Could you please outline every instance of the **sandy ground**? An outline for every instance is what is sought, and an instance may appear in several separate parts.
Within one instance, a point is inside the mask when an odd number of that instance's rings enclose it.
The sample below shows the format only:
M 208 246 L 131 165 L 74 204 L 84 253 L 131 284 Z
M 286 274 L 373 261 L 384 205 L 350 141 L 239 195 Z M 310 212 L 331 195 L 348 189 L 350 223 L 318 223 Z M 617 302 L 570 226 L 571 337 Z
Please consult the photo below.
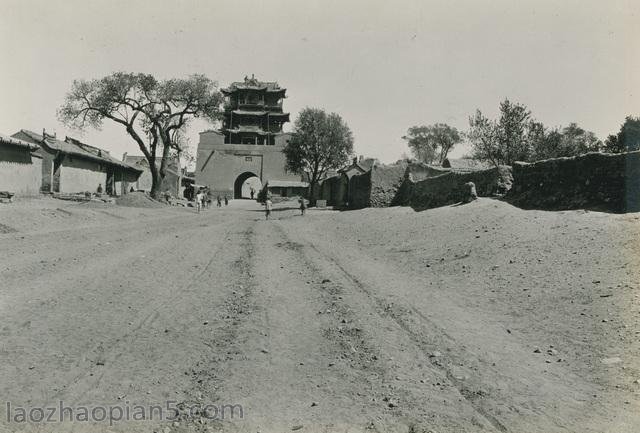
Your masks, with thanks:
M 198 214 L 187 208 L 145 209 L 41 199 L 0 206 L 0 396 L 0 431 L 227 432 L 345 431 L 404 432 L 638 432 L 640 424 L 640 278 L 640 216 L 596 213 L 523 211 L 496 200 L 482 199 L 472 204 L 418 212 L 405 208 L 375 209 L 347 212 L 312 210 L 303 218 L 294 209 L 276 209 L 273 220 L 265 221 L 259 205 L 245 200 Z M 59 403 L 74 410 L 75 422 L 42 422 L 18 422 L 19 407 L 38 420 L 38 407 L 57 407 L 53 420 L 59 420 Z M 110 409 L 113 419 L 128 409 L 130 421 L 83 422 L 80 418 L 81 407 Z M 176 420 L 138 420 L 132 414 L 161 405 L 165 416 L 180 414 Z M 242 405 L 242 418 L 237 407 L 222 420 L 223 405 Z M 208 418 L 196 410 L 208 405 Z

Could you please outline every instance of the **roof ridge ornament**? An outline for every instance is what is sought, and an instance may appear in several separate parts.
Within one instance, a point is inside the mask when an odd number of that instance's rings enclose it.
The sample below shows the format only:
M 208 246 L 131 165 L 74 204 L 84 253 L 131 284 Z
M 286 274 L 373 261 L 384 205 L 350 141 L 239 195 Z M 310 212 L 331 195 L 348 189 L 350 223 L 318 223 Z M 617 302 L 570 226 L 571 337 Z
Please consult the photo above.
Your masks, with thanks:
M 256 79 L 254 74 L 252 74 L 251 78 L 248 78 L 248 76 L 245 76 L 244 80 L 245 84 L 253 86 L 257 86 L 259 85 L 259 81 Z

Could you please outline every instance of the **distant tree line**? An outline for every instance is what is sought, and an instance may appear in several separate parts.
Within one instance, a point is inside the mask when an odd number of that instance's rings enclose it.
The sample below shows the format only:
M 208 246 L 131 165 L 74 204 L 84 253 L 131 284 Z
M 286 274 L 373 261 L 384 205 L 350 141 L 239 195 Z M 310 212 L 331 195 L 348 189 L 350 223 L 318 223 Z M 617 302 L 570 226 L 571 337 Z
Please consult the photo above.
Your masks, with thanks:
M 441 123 L 425 126 L 413 126 L 408 129 L 407 135 L 403 136 L 415 158 L 425 163 L 441 165 L 451 150 L 466 138 L 471 146 L 471 158 L 494 165 L 510 165 L 517 161 L 529 162 L 552 158 L 573 156 L 591 152 L 617 153 L 636 150 L 640 150 L 640 117 L 627 117 L 616 135 L 611 135 L 603 142 L 596 137 L 594 133 L 581 128 L 578 124 L 572 123 L 564 127 L 547 128 L 540 122 L 534 119 L 530 110 L 524 104 L 514 103 L 506 99 L 500 103 L 500 113 L 498 119 L 489 119 L 479 109 L 469 119 L 469 129 L 465 132 L 460 132 L 454 127 Z

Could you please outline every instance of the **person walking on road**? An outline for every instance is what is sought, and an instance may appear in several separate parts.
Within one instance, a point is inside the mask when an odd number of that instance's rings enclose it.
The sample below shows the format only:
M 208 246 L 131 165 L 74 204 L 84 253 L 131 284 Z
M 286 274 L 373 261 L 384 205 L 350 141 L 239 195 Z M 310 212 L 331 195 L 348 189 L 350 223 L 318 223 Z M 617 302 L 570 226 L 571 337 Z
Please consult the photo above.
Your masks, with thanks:
M 304 216 L 307 208 L 307 205 L 304 197 L 301 197 L 299 201 L 300 203 L 300 205 L 301 215 Z
M 250 189 L 250 194 L 251 200 L 253 200 L 255 195 L 255 190 L 252 185 L 252 187 Z
M 217 197 L 217 207 L 221 207 L 221 198 L 219 194 Z
M 196 195 L 195 200 L 196 209 L 198 213 L 201 211 L 202 206 L 204 198 L 203 199 L 204 195 L 202 189 L 199 189 Z
M 228 206 L 228 201 L 229 203 L 228 197 L 225 193 L 224 197 L 224 201 L 225 207 Z
M 270 198 L 267 198 L 265 202 L 265 208 L 266 216 L 266 220 L 269 220 L 270 218 L 271 213 L 272 209 L 272 202 Z
M 205 202 L 205 206 L 206 208 L 210 208 L 212 203 L 212 198 L 213 194 L 210 188 L 207 188 L 205 197 L 204 197 L 206 204 Z

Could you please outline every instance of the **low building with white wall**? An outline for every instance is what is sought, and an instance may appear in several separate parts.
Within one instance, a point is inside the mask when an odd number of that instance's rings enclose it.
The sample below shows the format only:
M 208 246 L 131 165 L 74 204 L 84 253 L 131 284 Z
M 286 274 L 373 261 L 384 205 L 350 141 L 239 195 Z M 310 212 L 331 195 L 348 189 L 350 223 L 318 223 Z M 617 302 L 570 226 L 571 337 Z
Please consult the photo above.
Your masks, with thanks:
M 19 196 L 33 196 L 39 194 L 42 177 L 42 158 L 36 153 L 38 146 L 28 142 L 15 138 L 0 134 L 0 191 L 4 191 L 15 194 Z

